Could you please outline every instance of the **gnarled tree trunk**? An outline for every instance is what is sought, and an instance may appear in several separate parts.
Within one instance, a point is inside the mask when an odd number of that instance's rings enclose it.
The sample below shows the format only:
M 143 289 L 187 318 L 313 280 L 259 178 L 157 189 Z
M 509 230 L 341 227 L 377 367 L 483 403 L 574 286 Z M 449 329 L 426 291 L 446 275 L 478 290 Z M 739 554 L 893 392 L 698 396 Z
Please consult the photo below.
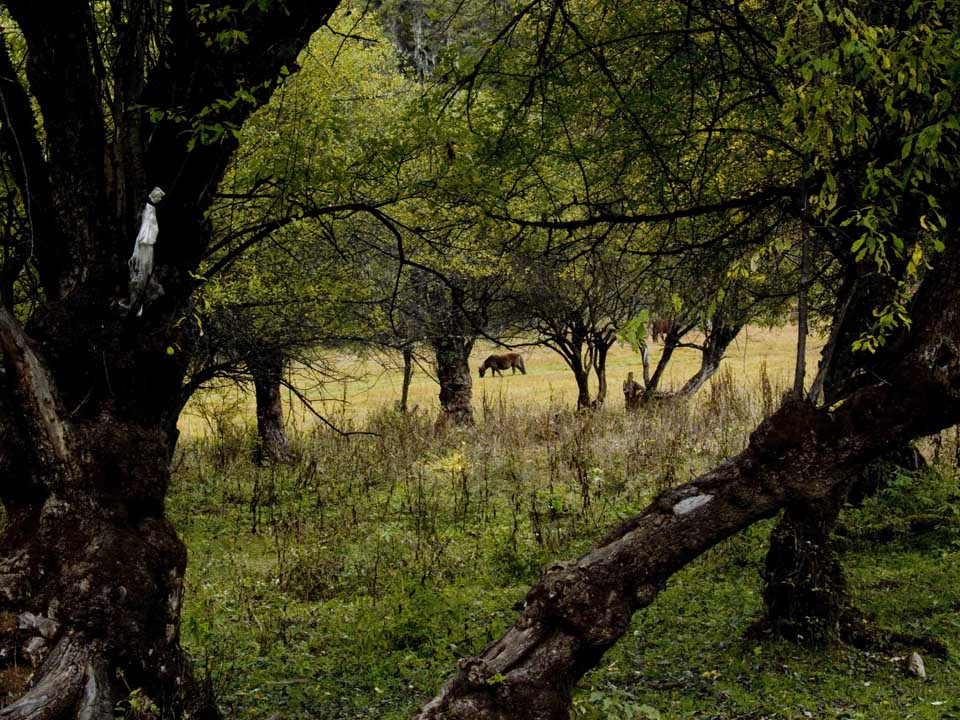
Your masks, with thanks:
M 1 717 L 108 717 L 127 691 L 119 686 L 114 669 L 123 668 L 127 683 L 170 711 L 216 716 L 212 706 L 196 707 L 198 695 L 179 647 L 179 616 L 186 551 L 163 512 L 163 501 L 169 482 L 169 440 L 161 430 L 160 395 L 176 388 L 178 360 L 143 373 L 128 363 L 143 345 L 119 355 L 98 379 L 80 359 L 91 354 L 65 351 L 50 368 L 13 317 L 0 309 L 0 340 L 9 387 L 2 400 L 5 452 L 0 469 L 10 480 L 0 491 L 9 518 L 0 545 L 0 588 L 4 613 L 17 617 L 21 632 L 5 655 L 6 661 L 36 667 L 36 679 L 20 700 L 0 711 Z M 97 330 L 50 319 L 35 334 L 60 350 L 104 338 L 90 335 Z M 67 411 L 60 387 L 104 386 L 109 375 L 115 395 L 101 396 L 75 414 Z
M 761 621 L 764 629 L 788 640 L 824 642 L 842 637 L 847 626 L 860 616 L 850 605 L 845 574 L 831 541 L 831 535 L 852 487 L 861 495 L 877 476 L 876 465 L 865 468 L 847 484 L 826 497 L 788 507 L 772 532 L 764 570 L 764 616 Z M 828 407 L 848 394 L 890 359 L 888 351 L 873 354 L 853 351 L 853 342 L 871 327 L 874 309 L 884 303 L 895 284 L 891 278 L 879 275 L 870 268 L 850 267 L 838 296 L 834 328 L 822 354 L 822 389 L 824 404 Z M 891 456 L 915 457 L 915 452 L 904 445 Z
M 843 569 L 829 540 L 847 493 L 847 485 L 839 485 L 825 497 L 795 503 L 786 508 L 772 533 L 765 561 L 763 598 L 765 607 L 764 627 L 778 636 L 796 642 L 821 642 L 839 636 L 848 600 L 847 585 Z

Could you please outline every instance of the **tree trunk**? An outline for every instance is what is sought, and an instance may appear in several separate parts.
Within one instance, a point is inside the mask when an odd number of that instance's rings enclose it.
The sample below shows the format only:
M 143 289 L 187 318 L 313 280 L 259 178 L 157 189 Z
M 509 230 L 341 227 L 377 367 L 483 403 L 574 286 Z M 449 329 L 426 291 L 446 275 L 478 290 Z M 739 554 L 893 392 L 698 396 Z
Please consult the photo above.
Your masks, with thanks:
M 577 409 L 580 410 L 592 408 L 589 386 L 589 369 L 578 362 L 572 369 L 574 374 L 578 392 L 577 399 Z
M 719 369 L 726 350 L 739 333 L 743 326 L 742 322 L 725 323 L 718 317 L 714 318 L 710 331 L 705 338 L 704 345 L 699 348 L 701 352 L 701 365 L 697 372 L 676 392 L 659 392 L 657 388 L 664 372 L 675 350 L 679 345 L 682 329 L 676 322 L 664 337 L 664 349 L 653 376 L 646 384 L 641 402 L 659 399 L 684 398 L 695 394 Z M 644 358 L 644 374 L 646 375 L 646 358 Z
M 661 493 L 645 511 L 623 523 L 585 554 L 575 560 L 551 564 L 527 596 L 521 615 L 512 627 L 473 658 L 465 659 L 439 694 L 416 715 L 417 720 L 568 720 L 573 686 L 628 629 L 633 612 L 650 604 L 672 574 L 719 542 L 760 519 L 773 516 L 781 509 L 831 498 L 886 449 L 960 422 L 960 248 L 953 242 L 919 289 L 913 315 L 914 329 L 901 345 L 897 363 L 888 368 L 883 379 L 857 389 L 836 409 L 820 408 L 795 400 L 787 403 L 753 432 L 746 450 L 693 481 Z
M 804 211 L 801 230 L 801 248 L 800 275 L 797 296 L 798 307 L 797 312 L 797 341 L 793 393 L 796 398 L 803 398 L 806 372 L 806 351 L 808 332 L 809 308 L 810 261 L 809 232 L 807 225 L 808 213 L 806 206 L 807 200 L 807 193 L 804 188 Z
M 646 384 L 645 395 L 645 400 L 650 400 L 657 396 L 660 382 L 665 371 L 679 343 L 680 337 L 677 332 L 677 327 L 675 324 L 667 333 L 664 337 L 664 343 L 663 350 L 652 375 Z M 646 375 L 646 366 L 644 374 Z
M 743 326 L 741 323 L 730 324 L 723 324 L 720 320 L 715 319 L 701 352 L 701 365 L 697 373 L 690 378 L 679 391 L 674 394 L 678 397 L 687 397 L 694 394 L 719 370 L 721 362 L 730 343 L 736 338 Z
M 598 409 L 604 405 L 608 389 L 606 373 L 606 361 L 610 345 L 609 345 L 600 340 L 594 349 L 594 355 L 593 364 L 598 380 L 598 389 L 596 398 L 592 406 Z
M 404 363 L 401 396 L 398 407 L 401 413 L 406 413 L 409 411 L 409 392 L 412 380 L 414 370 L 413 359 L 413 348 L 409 346 L 405 346 L 402 351 L 403 359 Z
M 12 2 L 3 5 L 25 42 L 29 96 L 17 73 L 2 73 L 4 115 L 0 145 L 30 219 L 31 264 L 42 287 L 42 301 L 34 307 L 0 308 L 0 477 L 0 496 L 7 514 L 0 547 L 0 676 L 26 678 L 6 696 L 18 698 L 0 710 L 4 720 L 105 720 L 136 691 L 141 702 L 153 702 L 160 717 L 217 717 L 209 696 L 197 692 L 179 643 L 179 619 L 186 551 L 164 514 L 170 455 L 191 343 L 187 327 L 199 264 L 210 249 L 210 204 L 238 143 L 233 133 L 202 142 L 185 127 L 198 119 L 236 129 L 276 86 L 281 68 L 289 66 L 336 5 L 319 0 L 311 3 L 249 4 L 229 18 L 245 42 L 232 47 L 210 42 L 184 3 L 171 3 L 165 12 L 148 12 L 134 2 L 111 14 L 95 3 L 61 3 L 54 12 L 44 3 Z M 165 293 L 130 313 L 126 287 L 134 274 Z M 253 102 L 217 104 L 229 88 L 248 87 Z M 0 42 L 0 69 L 10 66 L 6 45 Z M 168 191 L 163 207 L 154 207 L 162 195 L 149 191 L 154 185 Z M 16 318 L 20 312 L 30 315 L 26 332 Z M 132 241 L 143 248 L 127 263 Z
M 280 351 L 259 355 L 247 363 L 253 380 L 255 391 L 258 439 L 254 460 L 259 464 L 269 461 L 283 461 L 288 459 L 290 454 L 284 419 L 280 388 L 282 384 L 285 358 Z
M 441 415 L 438 419 L 438 426 L 445 426 L 451 424 L 458 426 L 469 426 L 474 424 L 472 405 L 472 381 L 468 360 L 473 342 L 461 336 L 441 336 L 433 339 L 437 368 L 437 374 L 440 390 Z
M 197 694 L 179 644 L 179 616 L 187 552 L 162 512 L 169 479 L 169 438 L 163 433 L 163 414 L 149 412 L 157 405 L 128 403 L 119 394 L 67 413 L 58 388 L 80 385 L 89 374 L 80 354 L 60 354 L 51 370 L 11 314 L 0 308 L 0 342 L 6 379 L 0 405 L 4 422 L 5 452 L 0 458 L 0 473 L 14 480 L 0 489 L 8 520 L 0 544 L 0 594 L 3 611 L 21 627 L 21 634 L 3 633 L 3 663 L 35 668 L 32 686 L 11 689 L 23 696 L 0 712 L 2 718 L 111 717 L 114 705 L 134 687 L 167 713 L 217 717 L 210 700 Z M 122 390 L 158 399 L 176 373 L 173 359 L 165 372 L 138 377 L 123 361 L 107 368 L 118 394 Z M 76 341 L 97 344 L 104 338 L 64 325 L 52 317 L 46 319 L 61 344 L 69 332 Z M 125 685 L 117 681 L 117 669 L 123 669 Z
M 763 595 L 766 616 L 762 624 L 765 629 L 782 638 L 797 642 L 821 643 L 839 638 L 841 621 L 848 604 L 847 584 L 844 572 L 829 539 L 846 497 L 846 486 L 839 486 L 826 497 L 798 503 L 787 508 L 771 535 L 763 576 L 765 583 Z
M 844 616 L 851 612 L 844 570 L 834 551 L 830 537 L 851 487 L 860 487 L 857 493 L 862 495 L 869 485 L 876 486 L 877 467 L 866 468 L 847 485 L 827 499 L 788 508 L 772 532 L 764 570 L 764 617 L 761 622 L 766 630 L 790 641 L 826 642 L 838 638 Z M 871 325 L 873 311 L 890 290 L 891 281 L 869 270 L 853 267 L 839 293 L 835 315 L 837 326 L 831 331 L 831 342 L 823 349 L 822 392 L 828 407 L 844 396 L 866 374 L 870 375 L 886 358 L 886 352 L 875 355 L 853 352 L 853 341 Z M 902 454 L 914 457 L 913 449 L 894 450 L 893 459 Z

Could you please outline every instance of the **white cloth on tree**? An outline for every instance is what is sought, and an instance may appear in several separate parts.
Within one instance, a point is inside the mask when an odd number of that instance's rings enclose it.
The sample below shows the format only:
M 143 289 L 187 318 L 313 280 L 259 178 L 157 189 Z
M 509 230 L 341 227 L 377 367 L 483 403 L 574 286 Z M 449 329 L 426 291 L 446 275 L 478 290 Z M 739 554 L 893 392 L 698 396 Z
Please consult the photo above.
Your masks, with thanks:
M 164 193 L 158 186 L 150 192 L 148 201 L 144 207 L 140 227 L 135 242 L 132 255 L 128 263 L 130 269 L 129 290 L 130 295 L 128 309 L 137 308 L 137 316 L 142 315 L 144 305 L 163 294 L 162 286 L 152 278 L 154 259 L 154 248 L 159 232 L 155 206 L 164 197 Z

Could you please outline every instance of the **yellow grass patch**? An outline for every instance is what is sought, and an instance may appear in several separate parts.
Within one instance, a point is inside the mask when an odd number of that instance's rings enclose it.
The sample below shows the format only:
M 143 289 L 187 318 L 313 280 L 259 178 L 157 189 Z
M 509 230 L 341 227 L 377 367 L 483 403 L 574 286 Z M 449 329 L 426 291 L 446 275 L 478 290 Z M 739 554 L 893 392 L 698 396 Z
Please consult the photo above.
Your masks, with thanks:
M 313 403 L 316 410 L 340 424 L 349 422 L 359 426 L 370 412 L 393 406 L 400 398 L 402 379 L 399 357 L 393 359 L 393 367 L 384 367 L 389 361 L 339 353 L 329 356 L 336 368 L 355 379 L 347 382 L 321 384 L 302 368 L 293 370 L 294 382 Z M 475 408 L 490 405 L 572 407 L 576 404 L 576 388 L 572 374 L 559 355 L 542 346 L 516 348 L 524 357 L 527 374 L 478 377 L 477 370 L 485 357 L 492 352 L 504 352 L 489 343 L 478 343 L 470 357 Z M 738 382 L 750 387 L 758 381 L 763 365 L 773 386 L 791 386 L 795 363 L 796 327 L 787 326 L 778 328 L 748 327 L 732 342 L 721 368 L 729 368 Z M 211 414 L 226 413 L 245 415 L 252 421 L 255 416 L 251 386 L 246 394 L 232 389 L 206 393 L 189 405 L 180 421 L 181 432 L 189 437 L 209 430 Z M 627 346 L 616 344 L 608 355 L 608 406 L 622 409 L 621 385 L 632 370 L 638 378 L 642 372 L 641 358 Z M 411 385 L 409 406 L 432 412 L 439 409 L 438 388 L 429 364 L 416 368 Z M 682 348 L 675 352 L 661 387 L 664 391 L 681 385 L 700 368 L 700 352 L 694 349 Z M 297 399 L 284 395 L 290 421 L 297 427 L 311 427 L 316 421 Z M 823 338 L 815 336 L 808 339 L 808 384 L 815 372 Z M 662 354 L 662 343 L 651 347 L 651 369 Z

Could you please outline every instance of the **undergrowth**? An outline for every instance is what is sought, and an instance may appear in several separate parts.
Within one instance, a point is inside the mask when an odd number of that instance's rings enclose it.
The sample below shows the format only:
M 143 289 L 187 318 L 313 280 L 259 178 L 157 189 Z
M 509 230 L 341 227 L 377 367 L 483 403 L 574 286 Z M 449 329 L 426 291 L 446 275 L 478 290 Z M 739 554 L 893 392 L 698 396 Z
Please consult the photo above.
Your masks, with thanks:
M 772 390 L 746 391 L 725 374 L 694 402 L 658 405 L 633 416 L 616 410 L 583 414 L 544 408 L 482 407 L 476 428 L 435 435 L 431 416 L 383 411 L 362 428 L 376 434 L 345 437 L 323 429 L 295 437 L 292 463 L 259 467 L 252 464 L 254 434 L 237 413 L 218 411 L 206 436 L 183 444 L 177 456 L 169 511 L 190 549 L 183 640 L 202 672 L 210 675 L 226 718 L 404 719 L 434 694 L 459 659 L 475 653 L 506 629 L 543 564 L 582 552 L 608 527 L 643 508 L 658 490 L 686 481 L 742 448 L 751 430 L 771 407 Z M 628 634 L 581 683 L 574 698 L 574 717 L 590 720 L 652 718 L 960 718 L 960 668 L 954 658 L 927 658 L 927 680 L 905 675 L 901 656 L 839 647 L 820 649 L 746 640 L 746 630 L 761 610 L 759 573 L 770 522 L 757 524 L 704 556 L 673 578 L 654 604 L 636 616 Z M 882 492 L 844 515 L 840 537 L 855 602 L 889 629 L 935 636 L 960 652 L 960 498 L 956 478 L 956 437 L 952 430 L 924 449 L 939 460 L 927 474 L 892 476 Z

